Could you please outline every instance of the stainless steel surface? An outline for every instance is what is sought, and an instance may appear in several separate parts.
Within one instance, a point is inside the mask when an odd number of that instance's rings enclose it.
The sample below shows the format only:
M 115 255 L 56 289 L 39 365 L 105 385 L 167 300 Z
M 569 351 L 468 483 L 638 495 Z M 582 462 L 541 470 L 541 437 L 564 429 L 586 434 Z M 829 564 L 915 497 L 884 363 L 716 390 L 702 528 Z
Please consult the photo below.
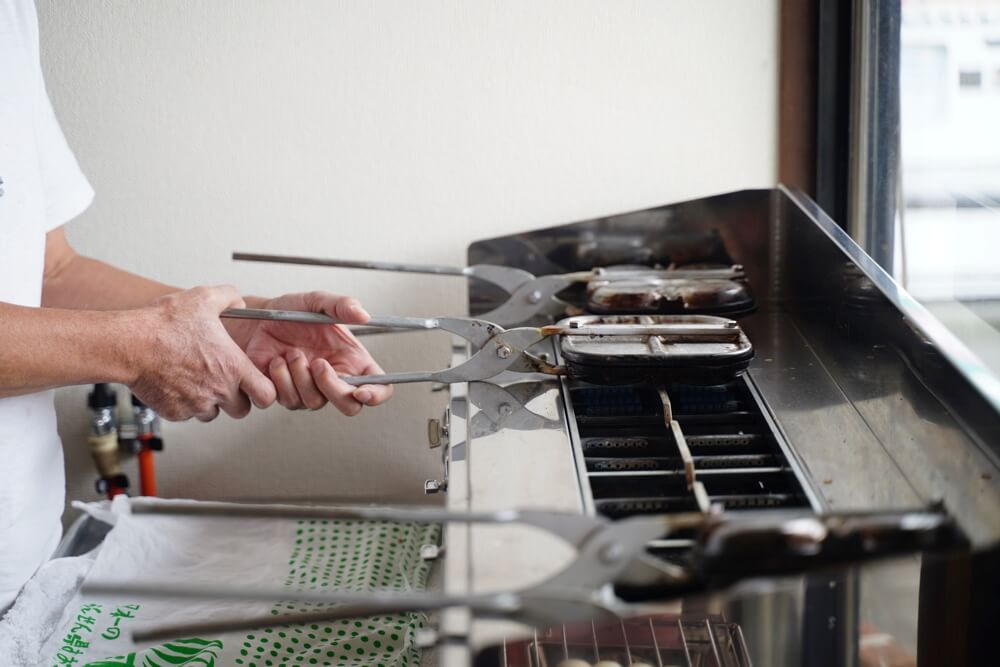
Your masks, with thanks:
M 919 498 L 853 404 L 845 399 L 841 388 L 791 318 L 777 313 L 758 315 L 743 324 L 758 350 L 748 374 L 754 385 L 767 400 L 767 405 L 788 442 L 793 443 L 796 456 L 801 460 L 805 471 L 815 481 L 824 505 L 843 510 L 879 507 L 899 507 L 930 500 Z
M 747 321 L 748 333 L 758 346 L 772 344 L 784 367 L 762 373 L 761 361 L 769 357 L 762 349 L 750 371 L 779 422 L 802 453 L 802 457 L 834 508 L 864 502 L 882 508 L 893 502 L 944 500 L 978 547 L 985 547 L 1000 539 L 1000 382 L 963 344 L 899 286 L 814 204 L 800 195 L 782 190 L 777 216 L 791 256 L 809 256 L 810 262 L 790 262 L 782 268 L 786 284 L 783 315 L 768 318 L 763 339 Z M 814 422 L 810 438 L 794 431 L 807 420 Z M 808 388 L 802 381 L 803 374 L 816 376 Z M 842 426 L 820 430 L 814 426 L 835 423 Z M 835 458 L 848 445 L 852 456 Z

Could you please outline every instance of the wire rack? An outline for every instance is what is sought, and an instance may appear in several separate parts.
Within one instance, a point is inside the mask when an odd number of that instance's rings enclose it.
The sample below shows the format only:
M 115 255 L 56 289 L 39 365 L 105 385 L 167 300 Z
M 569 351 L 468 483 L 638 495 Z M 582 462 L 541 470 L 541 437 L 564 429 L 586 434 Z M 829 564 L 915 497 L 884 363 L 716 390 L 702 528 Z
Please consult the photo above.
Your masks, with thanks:
M 623 665 L 648 665 L 654 667 L 752 667 L 741 628 L 718 615 L 695 614 L 646 616 L 611 622 L 565 625 L 538 632 L 530 639 L 504 643 L 484 659 L 477 661 L 477 666 L 496 665 L 504 667 L 562 667 L 566 665 L 595 664 L 603 661 Z

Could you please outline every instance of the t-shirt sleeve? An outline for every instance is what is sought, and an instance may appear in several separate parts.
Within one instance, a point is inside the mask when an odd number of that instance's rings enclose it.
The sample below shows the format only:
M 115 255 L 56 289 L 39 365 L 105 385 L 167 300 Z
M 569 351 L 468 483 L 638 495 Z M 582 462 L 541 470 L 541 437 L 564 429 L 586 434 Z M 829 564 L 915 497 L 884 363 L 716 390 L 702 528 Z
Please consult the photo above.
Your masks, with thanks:
M 47 93 L 40 67 L 37 73 L 37 93 L 34 116 L 37 153 L 44 203 L 44 225 L 47 232 L 71 220 L 83 212 L 93 200 L 94 192 L 82 171 L 66 140 L 55 114 Z

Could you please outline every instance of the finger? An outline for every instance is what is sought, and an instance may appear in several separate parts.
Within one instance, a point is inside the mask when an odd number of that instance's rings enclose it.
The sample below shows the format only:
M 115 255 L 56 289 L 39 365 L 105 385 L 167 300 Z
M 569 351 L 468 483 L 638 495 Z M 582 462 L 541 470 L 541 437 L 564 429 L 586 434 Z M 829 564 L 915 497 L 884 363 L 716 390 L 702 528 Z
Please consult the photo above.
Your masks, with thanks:
M 306 298 L 306 304 L 309 310 L 316 312 L 323 312 L 335 319 L 348 324 L 365 324 L 371 317 L 361 305 L 359 301 L 353 297 L 336 295 L 326 292 L 318 291 L 307 293 Z
M 200 422 L 209 422 L 213 420 L 218 416 L 220 411 L 218 405 L 214 405 L 210 408 L 199 412 L 194 415 Z
M 355 399 L 365 405 L 370 406 L 375 406 L 383 403 L 393 396 L 393 385 L 382 385 L 366 384 L 355 388 L 352 394 Z M 377 363 L 373 362 L 363 370 L 363 375 L 381 375 L 385 372 Z
M 276 400 L 277 392 L 274 383 L 257 368 L 251 360 L 240 352 L 239 361 L 239 378 L 238 389 L 257 407 L 262 409 L 268 407 Z
M 241 419 L 249 414 L 251 407 L 251 401 L 244 392 L 240 390 L 236 390 L 233 395 L 227 396 L 224 400 L 220 402 L 219 406 L 226 414 L 235 419 Z
M 381 404 L 392 398 L 393 390 L 391 385 L 377 385 L 367 384 L 356 387 L 352 395 L 359 402 L 367 406 L 373 407 Z
M 280 405 L 290 410 L 301 409 L 303 405 L 294 384 L 286 361 L 281 357 L 276 357 L 269 364 L 269 373 L 277 392 L 277 399 Z
M 327 403 L 327 399 L 315 385 L 307 359 L 303 353 L 296 350 L 288 355 L 288 366 L 297 391 L 304 405 L 311 410 L 319 409 Z
M 339 411 L 348 416 L 355 416 L 361 409 L 363 404 L 353 397 L 354 387 L 348 384 L 338 377 L 336 372 L 325 359 L 317 359 L 312 362 L 310 369 L 316 386 L 323 394 Z

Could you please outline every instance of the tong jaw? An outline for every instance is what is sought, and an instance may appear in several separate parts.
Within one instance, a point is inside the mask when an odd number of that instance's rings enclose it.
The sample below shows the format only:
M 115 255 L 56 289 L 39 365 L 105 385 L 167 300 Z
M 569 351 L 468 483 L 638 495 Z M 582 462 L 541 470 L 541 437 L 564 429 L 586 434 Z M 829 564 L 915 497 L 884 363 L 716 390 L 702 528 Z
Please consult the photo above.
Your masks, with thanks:
M 427 321 L 426 329 L 438 329 L 451 332 L 469 341 L 478 351 L 463 363 L 452 368 L 436 371 L 402 372 L 363 376 L 342 376 L 343 381 L 356 386 L 366 384 L 390 384 L 427 381 L 452 383 L 487 380 L 507 370 L 523 372 L 539 372 L 558 375 L 560 369 L 529 353 L 527 349 L 551 335 L 541 329 L 529 327 L 507 330 L 488 321 L 466 318 L 437 318 Z M 379 325 L 386 319 L 378 319 Z
M 573 591 L 586 590 L 596 591 L 604 585 L 615 581 L 629 585 L 677 585 L 690 578 L 683 568 L 645 555 L 644 550 L 647 543 L 682 528 L 697 527 L 705 524 L 706 516 L 700 513 L 640 516 L 601 525 L 584 538 L 575 542 L 577 557 L 564 569 L 530 590 L 540 595 L 553 596 L 565 595 Z
M 560 428 L 562 423 L 559 419 L 555 419 L 538 414 L 527 407 L 528 403 L 541 394 L 554 389 L 558 386 L 554 381 L 529 381 L 504 386 L 487 382 L 476 382 L 470 387 L 469 400 L 479 411 L 471 418 L 470 429 L 473 437 L 480 437 L 494 433 L 501 429 L 524 430 L 555 429 Z M 463 410 L 458 416 L 468 419 L 468 412 Z M 466 404 L 461 403 L 452 406 L 453 413 L 459 407 Z
M 461 273 L 466 276 L 476 278 L 495 285 L 509 294 L 515 294 L 519 288 L 535 279 L 534 275 L 527 271 L 518 268 L 489 264 L 478 264 L 462 268 Z
M 535 277 L 508 291 L 510 295 L 504 303 L 478 317 L 506 326 L 514 326 L 531 321 L 534 317 L 543 316 L 556 318 L 564 316 L 568 307 L 567 303 L 557 298 L 557 294 L 577 281 L 573 274 L 565 276 L 558 275 Z

